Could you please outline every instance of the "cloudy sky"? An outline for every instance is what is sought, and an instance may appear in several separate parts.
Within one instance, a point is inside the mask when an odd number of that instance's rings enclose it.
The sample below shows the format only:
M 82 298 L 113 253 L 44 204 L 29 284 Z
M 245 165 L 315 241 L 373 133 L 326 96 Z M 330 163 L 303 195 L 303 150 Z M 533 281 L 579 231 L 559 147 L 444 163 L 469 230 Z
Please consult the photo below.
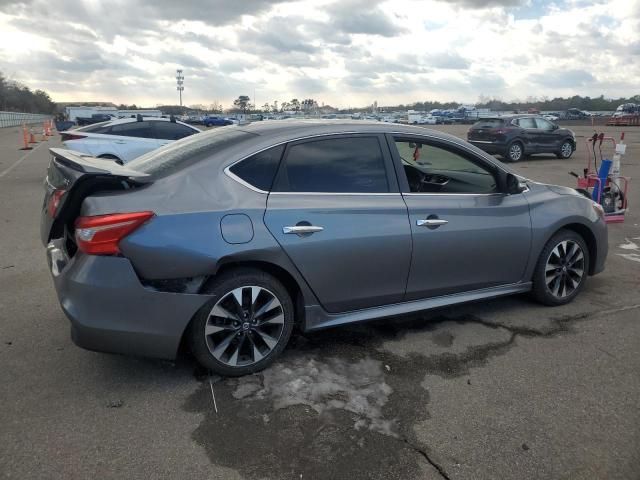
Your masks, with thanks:
M 322 103 L 343 107 L 368 105 L 376 99 L 381 106 L 429 99 L 474 102 L 482 95 L 510 100 L 538 96 L 595 95 L 628 96 L 640 93 L 640 0 L 311 0 L 293 1 L 257 0 L 0 0 L 0 72 L 33 88 L 46 89 L 56 101 L 109 101 L 150 106 L 177 102 L 175 70 L 182 67 L 185 77 L 184 104 L 221 102 L 227 108 L 239 94 L 256 95 L 256 104 L 311 97 Z

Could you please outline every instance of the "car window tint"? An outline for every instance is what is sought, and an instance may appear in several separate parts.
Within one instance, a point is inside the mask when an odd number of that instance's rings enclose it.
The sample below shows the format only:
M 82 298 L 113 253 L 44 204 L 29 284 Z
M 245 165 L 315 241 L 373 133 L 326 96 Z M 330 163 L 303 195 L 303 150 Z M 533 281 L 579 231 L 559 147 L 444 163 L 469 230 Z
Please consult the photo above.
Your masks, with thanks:
M 109 134 L 114 135 L 127 136 L 141 138 L 154 138 L 154 134 L 151 123 L 146 121 L 138 122 L 137 121 L 123 124 L 117 124 L 112 126 Z
M 230 170 L 233 174 L 254 187 L 264 191 L 269 191 L 271 187 L 278 168 L 281 157 L 284 150 L 284 145 L 277 146 L 256 154 L 232 166 Z
M 486 120 L 481 120 L 475 123 L 475 124 L 471 127 L 475 129 L 492 128 L 499 128 L 503 126 L 504 121 L 500 119 L 484 119 Z
M 155 138 L 166 140 L 177 140 L 198 132 L 188 127 L 177 123 L 171 122 L 156 121 L 152 123 L 155 130 Z
M 537 128 L 534 118 L 522 118 L 518 119 L 518 124 L 521 128 L 528 129 L 533 129 Z
M 280 173 L 273 190 L 281 192 L 383 193 L 390 191 L 383 156 L 378 139 L 374 137 L 352 137 L 350 138 L 337 138 L 313 141 L 292 145 L 288 150 Z
M 75 131 L 78 131 L 94 133 L 104 133 L 109 131 L 111 127 L 110 125 L 110 121 L 102 122 L 82 127 L 75 129 Z
M 184 138 L 141 156 L 128 163 L 127 167 L 150 175 L 154 178 L 166 176 L 208 158 L 214 153 L 245 140 L 255 136 L 255 134 L 235 129 L 215 129 Z
M 537 118 L 535 119 L 537 126 L 538 129 L 546 130 L 550 130 L 553 128 L 553 124 L 545 119 L 541 118 Z
M 489 167 L 478 162 L 474 162 L 459 152 L 438 146 L 421 143 L 407 139 L 396 139 L 395 144 L 399 155 L 412 193 L 492 193 L 497 191 L 495 178 Z

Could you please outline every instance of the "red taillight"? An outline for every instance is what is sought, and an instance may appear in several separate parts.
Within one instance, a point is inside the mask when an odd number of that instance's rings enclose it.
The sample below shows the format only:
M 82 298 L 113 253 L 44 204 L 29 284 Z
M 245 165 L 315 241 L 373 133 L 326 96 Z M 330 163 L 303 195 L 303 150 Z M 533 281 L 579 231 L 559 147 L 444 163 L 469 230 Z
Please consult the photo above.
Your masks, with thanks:
M 49 198 L 47 205 L 47 212 L 51 218 L 55 218 L 62 196 L 67 192 L 62 189 L 55 189 Z
M 87 138 L 87 136 L 85 135 L 62 133 L 61 136 L 61 141 L 77 140 Z
M 120 253 L 119 246 L 120 241 L 154 216 L 154 212 L 149 211 L 144 212 L 124 213 L 112 214 L 95 216 L 79 217 L 75 223 L 75 236 L 77 245 L 79 250 L 87 254 L 96 255 L 112 255 Z

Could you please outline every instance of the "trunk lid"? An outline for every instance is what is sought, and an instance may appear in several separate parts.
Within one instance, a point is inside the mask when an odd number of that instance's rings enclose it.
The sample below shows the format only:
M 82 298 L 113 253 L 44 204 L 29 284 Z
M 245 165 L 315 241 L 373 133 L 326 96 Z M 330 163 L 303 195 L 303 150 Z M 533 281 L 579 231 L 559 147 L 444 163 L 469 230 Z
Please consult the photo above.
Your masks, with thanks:
M 506 131 L 506 126 L 504 120 L 500 119 L 486 119 L 477 122 L 472 126 L 468 132 L 468 140 L 472 141 L 495 142 L 504 139 Z
M 42 241 L 45 246 L 53 238 L 69 238 L 68 231 L 79 213 L 82 202 L 87 196 L 98 191 L 109 191 L 126 190 L 138 187 L 151 182 L 149 175 L 126 167 L 107 159 L 99 159 L 74 151 L 57 148 L 50 148 L 52 156 L 44 183 L 45 194 L 42 207 L 40 228 Z

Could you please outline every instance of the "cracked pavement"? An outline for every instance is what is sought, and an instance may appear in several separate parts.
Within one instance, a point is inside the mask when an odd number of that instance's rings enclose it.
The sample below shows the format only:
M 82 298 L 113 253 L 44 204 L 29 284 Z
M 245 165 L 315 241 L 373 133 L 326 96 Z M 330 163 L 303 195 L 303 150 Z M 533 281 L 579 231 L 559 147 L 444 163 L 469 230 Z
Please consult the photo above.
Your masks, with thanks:
M 523 295 L 302 335 L 298 332 L 278 363 L 263 373 L 238 379 L 211 378 L 184 354 L 174 363 L 98 354 L 76 348 L 69 338 L 68 324 L 57 303 L 38 236 L 43 177 L 48 159 L 46 148 L 58 143 L 52 138 L 0 178 L 0 222 L 3 248 L 0 252 L 0 400 L 0 472 L 7 478 L 87 478 L 336 479 L 634 479 L 640 470 L 640 251 L 639 191 L 633 182 L 640 177 L 640 130 L 628 130 L 623 174 L 633 177 L 630 201 L 632 208 L 624 224 L 610 226 L 610 252 L 605 273 L 589 279 L 584 292 L 573 304 L 557 308 L 539 306 Z M 545 158 L 520 162 L 514 168 L 532 179 L 573 186 L 568 170 L 580 171 L 585 160 L 583 143 L 570 161 Z M 0 129 L 0 174 L 19 160 L 19 130 Z M 467 127 L 438 127 L 463 137 Z M 591 135 L 591 128 L 573 128 L 578 135 Z M 217 414 L 211 400 L 214 390 Z

